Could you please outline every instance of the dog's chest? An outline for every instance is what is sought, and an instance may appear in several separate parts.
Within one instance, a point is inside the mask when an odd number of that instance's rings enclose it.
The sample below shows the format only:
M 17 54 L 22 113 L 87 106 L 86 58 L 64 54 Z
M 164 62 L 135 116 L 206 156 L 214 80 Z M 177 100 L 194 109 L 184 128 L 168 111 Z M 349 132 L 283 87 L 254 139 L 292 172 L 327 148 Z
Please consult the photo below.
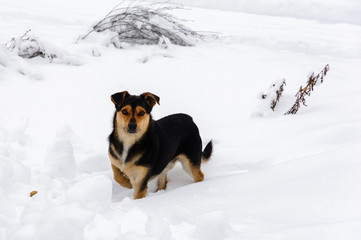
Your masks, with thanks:
M 131 139 L 127 139 L 127 140 L 122 142 L 123 146 L 123 150 L 120 157 L 120 160 L 123 166 L 124 166 L 125 162 L 126 162 L 129 155 L 129 152 L 133 145 L 134 145 L 135 141 L 136 140 Z
M 128 155 L 129 149 L 130 148 L 124 148 L 122 154 L 121 155 L 121 159 L 120 160 L 122 164 L 123 165 L 124 165 Z

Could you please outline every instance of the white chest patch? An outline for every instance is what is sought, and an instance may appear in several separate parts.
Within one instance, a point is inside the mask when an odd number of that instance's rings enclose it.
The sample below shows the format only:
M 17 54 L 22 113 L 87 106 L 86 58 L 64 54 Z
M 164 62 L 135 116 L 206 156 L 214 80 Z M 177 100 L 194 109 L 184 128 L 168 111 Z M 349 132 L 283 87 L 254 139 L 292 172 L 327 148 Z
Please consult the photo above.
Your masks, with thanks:
M 124 166 L 125 162 L 125 161 L 127 157 L 128 153 L 128 149 L 124 149 L 121 156 L 121 161 Z
M 129 138 L 122 139 L 123 147 L 123 151 L 121 155 L 121 159 L 120 159 L 122 163 L 122 166 L 126 165 L 125 164 L 125 162 L 128 156 L 129 150 L 134 144 L 136 142 L 136 138 L 135 137 L 133 138 L 127 137 Z

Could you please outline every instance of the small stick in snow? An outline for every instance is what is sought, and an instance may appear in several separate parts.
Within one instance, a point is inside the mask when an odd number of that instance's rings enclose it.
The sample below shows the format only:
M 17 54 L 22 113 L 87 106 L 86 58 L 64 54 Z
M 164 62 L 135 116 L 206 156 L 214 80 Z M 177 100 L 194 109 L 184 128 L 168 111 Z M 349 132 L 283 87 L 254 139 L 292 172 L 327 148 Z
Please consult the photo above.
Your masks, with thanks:
M 30 193 L 30 197 L 32 197 L 39 192 L 37 191 L 33 191 Z

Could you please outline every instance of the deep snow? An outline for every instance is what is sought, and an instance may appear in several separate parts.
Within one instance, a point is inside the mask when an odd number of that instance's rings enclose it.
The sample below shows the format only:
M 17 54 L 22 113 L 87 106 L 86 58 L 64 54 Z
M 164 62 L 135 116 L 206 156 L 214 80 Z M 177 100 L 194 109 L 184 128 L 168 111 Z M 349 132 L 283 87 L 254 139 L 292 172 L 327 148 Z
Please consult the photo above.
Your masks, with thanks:
M 187 4 L 201 8 L 174 12 L 177 16 L 194 20 L 185 24 L 195 30 L 217 32 L 221 38 L 189 47 L 172 46 L 166 50 L 156 46 L 126 46 L 121 50 L 104 46 L 99 38 L 75 43 L 79 36 L 87 32 L 90 26 L 106 14 L 119 1 L 56 1 L 34 0 L 8 1 L 0 0 L 0 42 L 5 43 L 29 30 L 76 64 L 68 65 L 69 61 L 58 61 L 51 63 L 45 59 L 37 58 L 24 60 L 0 46 L 0 239 L 288 239 L 361 239 L 361 180 L 360 176 L 361 112 L 359 101 L 361 66 L 361 20 L 355 12 L 361 5 L 356 1 L 255 1 L 231 1 L 221 6 L 219 1 L 182 1 Z M 183 112 L 190 114 L 199 127 L 204 143 L 214 139 L 215 149 L 211 162 L 201 167 L 206 177 L 204 182 L 195 184 L 178 165 L 170 174 L 166 191 L 155 192 L 155 182 L 151 182 L 151 190 L 146 198 L 134 201 L 131 190 L 122 188 L 113 181 L 107 151 L 107 136 L 111 130 L 111 121 L 114 108 L 109 96 L 124 89 L 135 95 L 149 90 L 161 97 L 160 104 L 153 109 L 155 120 L 172 113 Z M 283 115 L 294 103 L 294 95 L 301 85 L 305 85 L 310 72 L 318 73 L 328 62 L 330 71 L 322 84 L 318 85 L 296 115 Z M 287 83 L 283 96 L 274 113 L 259 97 L 272 83 L 284 77 Z M 34 190 L 39 192 L 30 199 L 29 194 Z

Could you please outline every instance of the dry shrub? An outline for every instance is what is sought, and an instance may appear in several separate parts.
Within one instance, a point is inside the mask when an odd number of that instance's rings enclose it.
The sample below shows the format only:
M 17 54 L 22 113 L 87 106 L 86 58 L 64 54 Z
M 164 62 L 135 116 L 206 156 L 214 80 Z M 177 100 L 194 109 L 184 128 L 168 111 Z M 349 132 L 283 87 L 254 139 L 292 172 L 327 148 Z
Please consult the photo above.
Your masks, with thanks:
M 205 36 L 184 26 L 181 22 L 184 22 L 184 20 L 179 19 L 169 13 L 170 11 L 184 8 L 180 5 L 176 4 L 172 4 L 168 2 L 158 3 L 145 3 L 142 1 L 122 1 L 109 12 L 103 19 L 93 26 L 92 30 L 85 35 L 82 39 L 86 38 L 93 32 L 102 32 L 108 30 L 117 34 L 111 41 L 116 47 L 121 47 L 120 43 L 139 44 L 158 44 L 165 39 L 167 39 L 173 44 L 183 46 L 193 46 L 197 40 L 205 38 L 203 37 Z M 127 6 L 123 5 L 128 2 Z
M 300 87 L 300 89 L 295 96 L 296 96 L 296 100 L 294 104 L 285 114 L 296 114 L 299 109 L 301 105 L 301 103 L 305 106 L 307 106 L 305 96 L 310 96 L 312 91 L 314 90 L 314 86 L 318 84 L 323 82 L 324 78 L 329 70 L 329 65 L 327 64 L 322 71 L 315 76 L 314 72 L 309 76 L 306 87 Z

